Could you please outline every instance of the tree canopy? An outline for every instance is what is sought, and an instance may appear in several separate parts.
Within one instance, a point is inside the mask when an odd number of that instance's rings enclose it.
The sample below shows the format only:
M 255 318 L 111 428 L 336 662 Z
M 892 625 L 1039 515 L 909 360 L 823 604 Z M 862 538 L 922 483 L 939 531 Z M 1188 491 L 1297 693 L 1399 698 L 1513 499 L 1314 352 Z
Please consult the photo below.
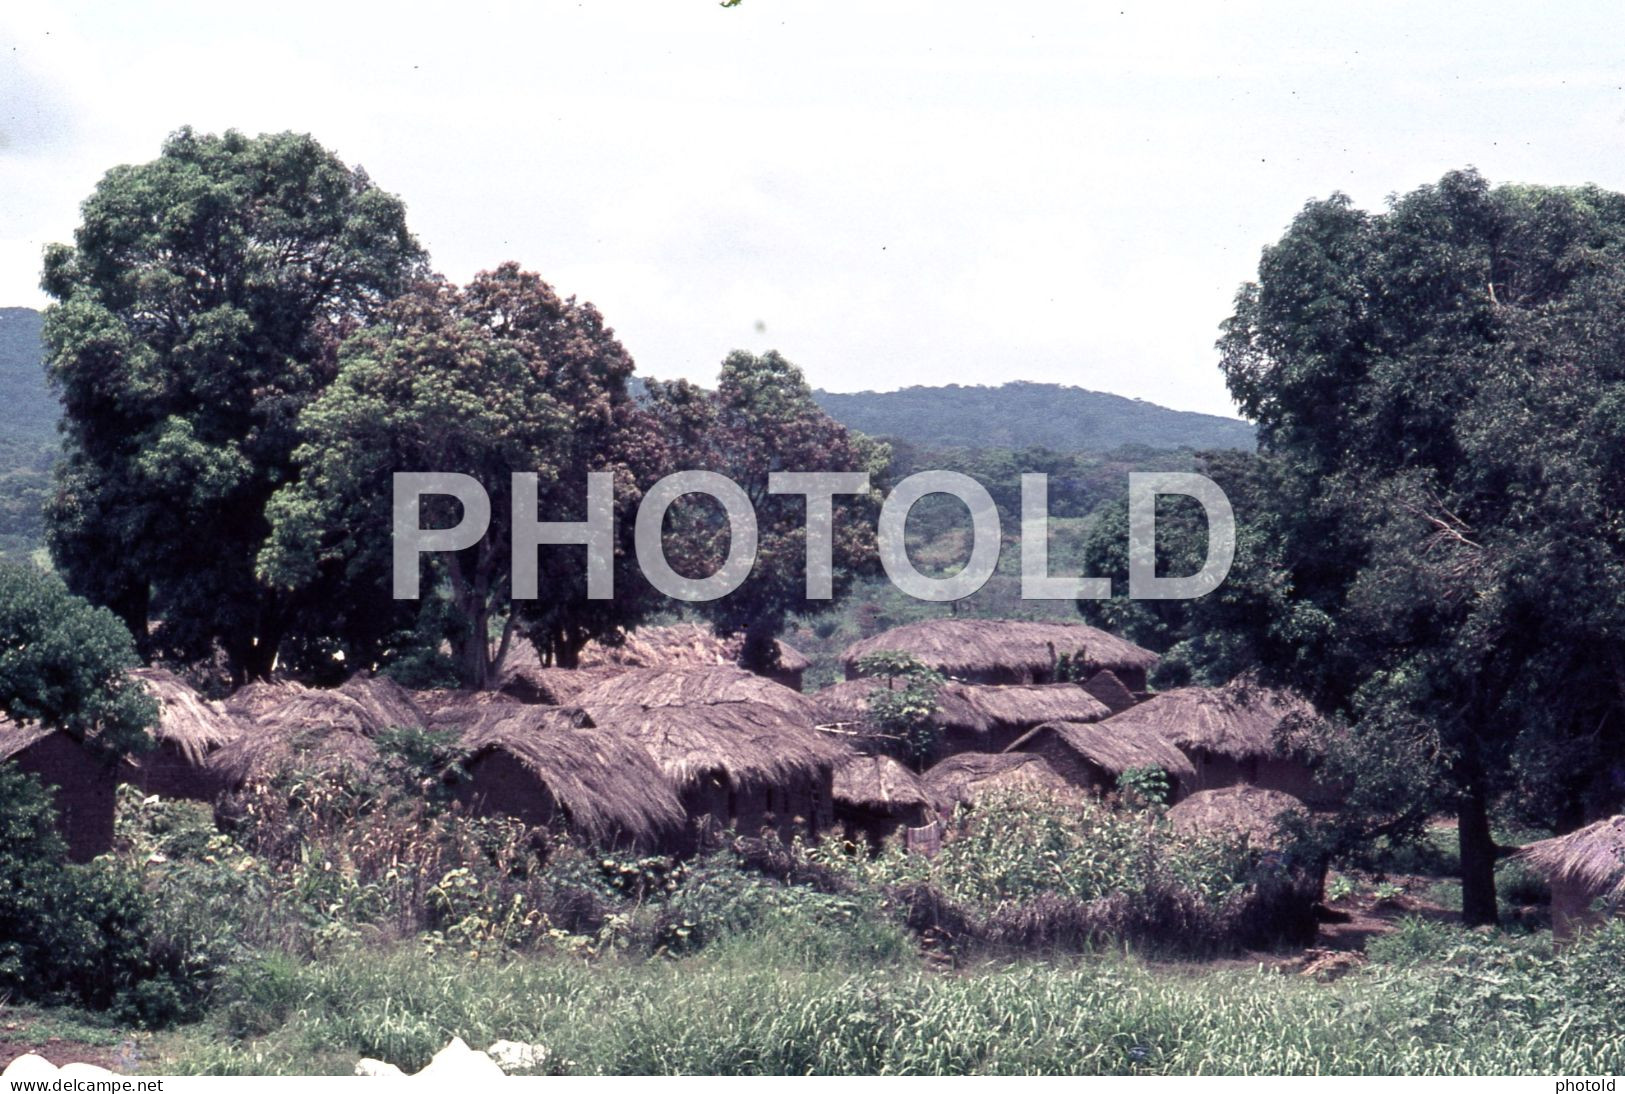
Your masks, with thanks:
M 1496 919 L 1492 803 L 1562 826 L 1625 800 L 1625 521 L 1625 197 L 1594 188 L 1493 187 L 1469 170 L 1396 198 L 1383 213 L 1364 213 L 1342 195 L 1310 203 L 1261 259 L 1258 280 L 1243 287 L 1220 344 L 1228 387 L 1259 430 L 1262 461 L 1238 479 L 1233 495 L 1244 538 L 1230 589 L 1180 608 L 1129 609 L 1122 616 L 1180 651 L 1189 671 L 1223 673 L 1242 650 L 1266 672 L 1305 691 L 1348 727 L 1342 746 L 1354 811 L 1395 832 L 1444 807 L 1458 813 L 1467 921 Z
M 757 562 L 743 585 L 729 595 L 697 606 L 722 634 L 744 634 L 742 663 L 754 670 L 770 670 L 778 660 L 773 640 L 792 613 L 815 615 L 829 608 L 861 576 L 878 571 L 875 526 L 890 448 L 852 431 L 829 417 L 817 404 L 799 369 L 774 350 L 759 356 L 737 350 L 725 358 L 714 394 L 683 382 L 649 385 L 653 413 L 687 469 L 720 472 L 741 487 L 755 509 L 758 529 Z M 769 492 L 770 475 L 777 472 L 866 472 L 870 475 L 868 491 L 833 497 L 831 508 L 831 599 L 807 596 L 807 501 L 799 495 Z M 668 546 L 679 572 L 694 576 L 712 573 L 724 562 L 729 533 L 717 506 L 697 502 L 672 508 Z
M 569 665 L 587 640 L 609 636 L 647 609 L 647 591 L 635 574 L 630 515 L 642 484 L 661 474 L 666 454 L 656 430 L 626 391 L 633 363 L 592 305 L 561 298 L 539 277 L 510 263 L 477 277 L 465 290 L 430 281 L 385 310 L 377 323 L 351 337 L 340 350 L 338 378 L 299 418 L 306 442 L 294 453 L 301 477 L 278 492 L 270 507 L 271 537 L 260 559 L 261 575 L 276 588 L 321 591 L 331 619 L 330 635 L 350 664 L 373 662 L 386 653 L 394 631 L 411 626 L 418 605 L 391 600 L 392 473 L 426 470 L 470 475 L 486 489 L 492 506 L 489 532 L 466 550 L 424 556 L 432 589 L 445 591 L 451 610 L 447 633 L 464 686 L 484 687 L 520 627 L 532 634 L 545 657 Z M 538 520 L 584 521 L 589 471 L 613 474 L 618 532 L 616 596 L 609 601 L 586 598 L 586 550 L 568 546 L 541 549 L 537 598 L 513 602 L 510 476 L 517 471 L 537 475 Z M 422 527 L 451 527 L 462 515 L 456 499 L 438 494 L 423 499 Z
M 129 633 L 114 615 L 70 593 L 60 579 L 24 565 L 0 563 L 0 712 L 15 720 L 36 722 L 67 731 L 110 757 L 147 748 L 146 731 L 158 717 L 155 701 L 125 673 L 139 662 Z
M 156 161 L 110 170 L 84 204 L 74 243 L 48 249 L 42 285 L 57 302 L 45 315 L 48 368 L 65 408 L 65 456 L 47 518 L 52 555 L 74 589 L 118 612 L 143 648 L 150 647 L 149 618 L 157 608 L 165 622 L 157 641 L 178 657 L 201 657 L 220 642 L 237 679 L 268 674 L 284 636 L 297 626 L 302 604 L 256 580 L 254 562 L 269 529 L 263 511 L 274 491 L 292 479 L 298 415 L 333 378 L 341 338 L 403 290 L 420 269 L 424 253 L 407 230 L 403 205 L 306 135 L 205 135 L 183 128 L 168 139 Z

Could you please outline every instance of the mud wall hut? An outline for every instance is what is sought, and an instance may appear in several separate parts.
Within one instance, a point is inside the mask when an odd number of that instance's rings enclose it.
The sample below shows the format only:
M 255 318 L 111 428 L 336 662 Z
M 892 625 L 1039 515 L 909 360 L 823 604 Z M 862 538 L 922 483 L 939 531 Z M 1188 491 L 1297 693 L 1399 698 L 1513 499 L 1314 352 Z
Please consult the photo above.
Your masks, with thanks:
M 1585 927 L 1599 925 L 1607 914 L 1625 914 L 1625 815 L 1616 815 L 1567 834 L 1530 844 L 1519 850 L 1517 858 L 1548 880 L 1552 894 L 1552 922 L 1554 937 L 1568 939 Z
M 493 703 L 443 711 L 436 724 L 460 724 L 463 746 L 469 751 L 454 793 L 475 815 L 509 815 L 536 827 L 562 826 L 602 845 L 654 850 L 669 845 L 680 835 L 686 819 L 674 788 L 647 751 L 628 736 L 596 727 L 583 710 Z
M 1020 792 L 1068 796 L 1078 794 L 1077 790 L 1050 767 L 1042 757 L 1033 753 L 962 753 L 948 758 L 927 769 L 922 776 L 922 782 L 939 812 L 945 817 L 961 806 L 972 806 L 981 798 L 991 793 Z
M 1309 723 L 1317 717 L 1312 707 L 1298 696 L 1241 679 L 1219 688 L 1183 687 L 1161 692 L 1106 720 L 1105 725 L 1122 732 L 1154 732 L 1171 741 L 1189 756 L 1197 772 L 1191 790 L 1204 790 L 1244 784 L 1282 791 L 1320 808 L 1335 806 L 1339 797 L 1335 788 L 1320 784 L 1311 765 L 1282 749 L 1279 736 L 1295 723 Z
M 429 721 L 409 693 L 385 677 L 367 678 L 357 676 L 332 689 L 309 688 L 293 682 L 251 683 L 226 700 L 225 711 L 243 728 L 241 734 L 209 755 L 205 766 L 230 789 L 294 769 L 328 775 L 372 770 L 379 759 L 376 737 L 387 729 L 426 727 Z
M 1161 735 L 1144 727 L 1115 727 L 1109 722 L 1050 721 L 1035 728 L 1010 745 L 1007 751 L 1040 755 L 1057 774 L 1075 787 L 1105 794 L 1116 789 L 1120 775 L 1131 769 L 1155 768 L 1164 772 L 1169 779 L 1170 800 L 1178 800 L 1196 780 L 1195 767 L 1182 751 Z
M 930 820 L 934 811 L 933 802 L 922 781 L 913 771 L 889 756 L 852 754 L 841 761 L 834 770 L 832 793 L 835 820 L 849 842 L 867 844 L 877 852 L 888 837 L 902 827 L 921 828 Z
M 949 681 L 938 688 L 935 713 L 931 720 L 937 735 L 936 747 L 927 758 L 927 764 L 963 752 L 1000 752 L 1034 727 L 1053 721 L 1093 721 L 1109 716 L 1109 708 L 1074 684 L 1003 685 L 974 685 Z M 869 701 L 877 689 L 902 687 L 901 681 L 862 677 L 843 681 L 813 693 L 819 724 L 851 738 L 855 746 L 865 751 L 896 751 L 902 742 L 889 741 L 869 717 Z
M 123 770 L 124 778 L 145 793 L 171 798 L 211 801 L 226 789 L 218 771 L 207 766 L 208 757 L 241 735 L 242 729 L 221 704 L 205 699 L 176 675 L 160 668 L 143 668 L 130 673 L 153 696 L 159 707 L 159 721 L 151 732 L 155 748 L 131 758 Z
M 50 791 L 57 816 L 57 825 L 73 862 L 84 862 L 113 848 L 116 783 L 115 769 L 97 752 L 66 731 L 48 728 L 38 723 L 21 723 L 0 714 L 0 760 L 14 765 L 17 770 L 36 776 Z
M 1254 786 L 1238 785 L 1198 791 L 1168 810 L 1167 820 L 1175 830 L 1189 835 L 1244 837 L 1251 849 L 1261 853 L 1252 881 L 1253 893 L 1243 936 L 1252 946 L 1277 943 L 1310 944 L 1320 930 L 1315 907 L 1323 899 L 1326 862 L 1297 859 L 1283 852 L 1286 842 L 1284 824 L 1292 816 L 1306 816 L 1306 804 L 1289 793 Z
M 696 821 L 751 834 L 768 827 L 787 837 L 797 832 L 816 835 L 833 823 L 832 772 L 849 751 L 815 730 L 817 706 L 811 699 L 769 680 L 727 665 L 691 670 L 638 670 L 605 682 L 582 695 L 581 704 L 598 726 L 626 734 L 644 746 L 677 788 L 688 815 Z

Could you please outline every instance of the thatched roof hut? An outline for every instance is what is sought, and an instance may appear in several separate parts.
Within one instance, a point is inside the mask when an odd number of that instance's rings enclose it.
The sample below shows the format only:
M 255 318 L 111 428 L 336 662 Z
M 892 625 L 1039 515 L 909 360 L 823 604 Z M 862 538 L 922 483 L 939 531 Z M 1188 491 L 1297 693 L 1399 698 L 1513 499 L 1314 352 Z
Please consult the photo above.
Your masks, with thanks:
M 1092 721 L 1109 716 L 1109 709 L 1081 688 L 1073 684 L 977 685 L 950 681 L 939 687 L 936 699 L 937 710 L 932 720 L 941 735 L 934 759 L 966 751 L 999 752 L 1034 726 L 1053 721 Z M 902 687 L 902 681 L 873 678 L 858 678 L 840 682 L 813 693 L 820 725 L 848 731 L 861 743 L 877 731 L 869 719 L 869 701 L 875 690 Z
M 596 724 L 642 744 L 676 788 L 691 818 L 713 818 L 720 827 L 732 825 L 749 835 L 767 825 L 787 836 L 797 831 L 816 833 L 832 821 L 832 771 L 849 752 L 813 729 L 811 719 L 790 716 L 782 708 L 746 700 L 664 704 L 587 702 L 584 706 Z M 621 699 L 675 697 L 658 688 L 652 692 L 627 692 Z M 762 685 L 787 691 L 779 685 L 744 674 Z
M 126 766 L 126 778 L 147 794 L 204 801 L 213 800 L 223 788 L 218 775 L 206 766 L 207 757 L 242 734 L 242 728 L 220 703 L 205 699 L 175 674 L 160 668 L 142 668 L 129 673 L 153 696 L 159 706 L 159 721 L 151 732 L 156 748 L 133 758 Z
M 1109 669 L 1133 690 L 1144 690 L 1147 673 L 1159 660 L 1156 654 L 1102 630 L 1079 623 L 1000 620 L 934 619 L 892 629 L 848 646 L 841 658 L 848 679 L 858 675 L 857 663 L 863 656 L 882 651 L 906 652 L 945 675 L 970 682 L 997 684 L 1051 682 L 1059 659 L 1065 656 L 1090 673 Z
M 543 665 L 533 643 L 526 638 L 516 638 L 505 656 L 496 685 L 496 690 L 527 703 L 553 705 L 571 705 L 582 691 L 610 676 L 624 672 L 624 667 L 599 664 L 572 669 Z
M 637 706 L 626 704 L 589 704 L 586 708 L 595 723 L 630 737 L 648 749 L 669 778 L 686 786 L 721 772 L 734 786 L 774 785 L 822 770 L 830 773 L 848 752 L 824 737 L 806 723 L 789 718 L 779 709 L 755 702 L 720 702 L 688 706 Z
M 1280 735 L 1296 724 L 1308 723 L 1318 717 L 1311 705 L 1296 695 L 1241 678 L 1220 688 L 1182 687 L 1159 693 L 1108 719 L 1105 724 L 1122 732 L 1157 732 L 1187 753 L 1197 769 L 1193 790 L 1247 784 L 1280 790 L 1319 805 L 1335 804 L 1335 790 L 1317 783 L 1313 769 L 1287 754 L 1280 745 Z
M 110 850 L 113 846 L 116 781 L 114 769 L 73 734 L 31 722 L 16 722 L 0 713 L 0 761 L 11 763 L 20 771 L 34 775 L 51 791 L 58 825 L 72 861 L 83 862 Z
M 379 753 L 374 738 L 386 729 L 426 727 L 430 721 L 407 692 L 386 677 L 356 677 L 333 689 L 309 688 L 293 682 L 255 683 L 242 688 L 226 701 L 224 710 L 242 725 L 244 732 L 209 756 L 206 766 L 231 788 L 293 768 L 329 774 L 345 770 L 365 771 L 376 765 Z
M 1307 813 L 1303 801 L 1287 793 L 1253 786 L 1233 786 L 1224 788 L 1199 791 L 1170 808 L 1167 815 L 1170 823 L 1176 830 L 1192 833 L 1229 833 L 1246 836 L 1255 848 L 1273 848 L 1280 844 L 1280 824 L 1288 815 Z
M 634 670 L 603 680 L 575 697 L 578 704 L 589 709 L 600 706 L 689 707 L 720 703 L 749 702 L 772 708 L 791 723 L 811 727 L 818 722 L 818 706 L 811 698 L 771 680 L 732 666 L 710 666 L 690 669 L 646 669 Z
M 1516 857 L 1548 880 L 1552 890 L 1553 931 L 1558 937 L 1569 937 L 1579 927 L 1596 923 L 1599 918 L 1591 907 L 1600 899 L 1611 904 L 1616 911 L 1625 909 L 1625 815 L 1617 815 L 1597 822 L 1568 834 L 1530 844 L 1521 849 Z
M 836 768 L 833 786 L 834 797 L 838 806 L 882 813 L 892 813 L 930 804 L 931 800 L 920 777 L 904 765 L 889 757 L 853 754 L 844 758 Z
M 979 753 L 967 752 L 950 757 L 928 768 L 922 777 L 923 784 L 940 811 L 950 814 L 957 806 L 970 805 L 988 793 L 1014 791 L 1069 795 L 1077 791 L 1041 757 L 1028 753 Z
M 457 785 L 457 796 L 477 813 L 502 813 L 542 827 L 559 821 L 599 843 L 654 847 L 665 843 L 683 827 L 684 815 L 673 787 L 645 749 L 624 734 L 597 728 L 583 710 L 571 708 L 544 708 L 515 704 L 480 704 L 441 712 L 440 721 L 463 723 L 462 743 L 470 752 L 463 765 L 468 777 Z
M 835 768 L 832 790 L 836 820 L 842 824 L 847 839 L 856 842 L 863 838 L 876 848 L 896 829 L 903 826 L 918 827 L 925 825 L 934 804 L 921 779 L 907 767 L 888 756 L 852 754 L 846 757 Z
M 1116 787 L 1119 776 L 1129 769 L 1156 768 L 1166 772 L 1175 795 L 1195 781 L 1196 771 L 1189 759 L 1169 741 L 1154 731 L 1140 727 L 1114 727 L 1111 722 L 1052 721 L 1031 730 L 1009 746 L 1008 751 L 1041 755 L 1056 772 L 1072 784 L 1081 788 L 1108 791 Z

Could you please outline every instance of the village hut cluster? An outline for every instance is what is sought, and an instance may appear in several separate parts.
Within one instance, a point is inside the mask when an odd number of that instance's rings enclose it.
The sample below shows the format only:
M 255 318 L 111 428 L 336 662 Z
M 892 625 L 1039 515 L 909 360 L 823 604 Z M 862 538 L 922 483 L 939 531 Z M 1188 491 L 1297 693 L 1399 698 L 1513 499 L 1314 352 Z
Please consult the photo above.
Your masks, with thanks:
M 613 644 L 590 644 L 572 668 L 546 665 L 527 641 L 516 643 L 493 692 L 409 692 L 387 679 L 358 676 L 335 688 L 317 689 L 286 681 L 253 683 L 221 702 L 207 701 L 167 670 L 132 672 L 129 684 L 147 689 L 160 708 L 151 748 L 114 771 L 70 735 L 0 721 L 0 753 L 54 785 L 74 856 L 83 859 L 110 847 L 115 784 L 125 780 L 149 794 L 209 801 L 288 772 L 364 773 L 380 763 L 380 736 L 395 728 L 453 732 L 464 746 L 454 794 L 470 812 L 512 815 L 533 824 L 566 826 L 599 843 L 647 849 L 692 849 L 720 830 L 816 837 L 832 830 L 877 847 L 900 829 L 930 846 L 930 829 L 989 790 L 1026 787 L 1062 793 L 1110 792 L 1130 768 L 1160 768 L 1177 798 L 1212 787 L 1272 780 L 1286 791 L 1313 783 L 1274 750 L 1273 727 L 1303 706 L 1257 688 L 1185 689 L 1150 697 L 1144 688 L 1155 654 L 1082 623 L 942 620 L 897 628 L 852 645 L 842 655 L 848 679 L 809 695 L 799 689 L 807 659 L 782 642 L 772 672 L 758 676 L 739 667 L 739 647 L 694 624 L 644 628 Z M 906 652 L 947 678 L 935 697 L 931 751 L 917 771 L 868 714 L 875 693 L 900 682 L 860 676 L 862 658 L 879 650 Z
M 696 625 L 645 628 L 612 645 L 589 645 L 574 668 L 545 665 L 528 643 L 518 642 L 492 692 L 408 691 L 385 678 L 355 677 L 336 688 L 318 689 L 287 681 L 250 684 L 222 703 L 208 700 L 161 668 L 136 670 L 128 683 L 148 690 L 160 710 L 150 749 L 114 767 L 70 734 L 0 718 L 0 756 L 52 785 L 71 855 L 82 861 L 111 847 L 116 783 L 129 782 L 148 794 L 210 802 L 287 772 L 365 773 L 379 764 L 384 733 L 415 728 L 452 733 L 464 746 L 451 791 L 467 810 L 572 830 L 604 846 L 684 852 L 722 831 L 816 837 L 831 832 L 876 848 L 899 834 L 907 847 L 929 851 L 940 844 L 943 821 L 994 791 L 1027 790 L 1062 796 L 1113 793 L 1127 771 L 1161 771 L 1170 795 L 1169 821 L 1176 829 L 1241 834 L 1262 850 L 1278 845 L 1284 819 L 1338 806 L 1338 793 L 1289 744 L 1316 716 L 1307 702 L 1244 677 L 1223 686 L 1146 690 L 1156 654 L 1082 623 L 947 619 L 898 627 L 851 645 L 841 657 L 847 679 L 807 695 L 799 689 L 807 660 L 782 642 L 774 672 L 757 676 L 739 666 L 739 647 Z M 1526 848 L 1524 860 L 1553 881 L 1555 919 L 1561 932 L 1625 901 L 1625 817 Z M 870 714 L 873 699 L 902 681 L 862 675 L 867 654 L 905 652 L 946 678 L 936 694 L 928 754 L 913 754 Z

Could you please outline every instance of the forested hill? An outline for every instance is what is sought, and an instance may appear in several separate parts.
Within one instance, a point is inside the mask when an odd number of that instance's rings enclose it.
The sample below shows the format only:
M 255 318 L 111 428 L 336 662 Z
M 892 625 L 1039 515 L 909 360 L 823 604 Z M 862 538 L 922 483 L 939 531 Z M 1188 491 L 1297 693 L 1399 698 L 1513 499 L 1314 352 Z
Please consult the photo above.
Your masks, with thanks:
M 893 392 L 815 393 L 816 401 L 837 421 L 871 436 L 896 438 L 929 448 L 1046 448 L 1063 452 L 1108 451 L 1135 444 L 1153 448 L 1253 448 L 1253 426 L 1237 419 L 1173 410 L 1139 400 L 1069 386 L 1016 381 L 996 387 L 978 386 L 910 387 Z M 0 438 L 15 441 L 52 440 L 60 408 L 46 386 L 41 366 L 41 315 L 30 308 L 0 308 Z
M 50 440 L 55 437 L 55 425 L 61 409 L 48 388 L 42 371 L 41 314 L 31 308 L 0 308 L 0 438 L 12 441 Z
M 978 386 L 912 387 L 892 392 L 814 393 L 818 403 L 835 419 L 870 436 L 898 438 L 929 447 L 1014 448 L 1044 447 L 1060 451 L 1104 451 L 1135 444 L 1158 448 L 1254 448 L 1254 427 L 1241 420 L 1164 408 L 1151 403 L 1070 386 L 1013 381 L 997 387 Z

